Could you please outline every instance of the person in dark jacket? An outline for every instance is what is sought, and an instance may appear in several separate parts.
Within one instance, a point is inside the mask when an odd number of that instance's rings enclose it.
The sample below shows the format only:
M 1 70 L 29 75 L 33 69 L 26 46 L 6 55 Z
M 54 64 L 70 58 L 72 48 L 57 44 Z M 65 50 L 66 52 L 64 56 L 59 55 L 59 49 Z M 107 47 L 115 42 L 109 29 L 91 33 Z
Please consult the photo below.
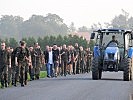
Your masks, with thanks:
M 62 50 L 60 52 L 61 60 L 62 74 L 62 75 L 66 76 L 67 73 L 66 72 L 67 68 L 66 70 L 67 66 L 68 60 L 68 51 L 65 44 L 64 43 Z
M 59 50 L 56 44 L 54 44 L 53 47 L 52 51 L 53 51 L 55 55 L 54 66 L 55 73 L 55 77 L 57 77 L 58 70 L 59 66 Z
M 47 69 L 46 67 L 47 71 L 47 77 L 49 78 L 54 77 L 54 64 L 55 58 L 55 54 L 52 50 L 52 47 L 49 47 L 49 49 L 46 53 L 45 51 L 45 61 L 46 65 Z

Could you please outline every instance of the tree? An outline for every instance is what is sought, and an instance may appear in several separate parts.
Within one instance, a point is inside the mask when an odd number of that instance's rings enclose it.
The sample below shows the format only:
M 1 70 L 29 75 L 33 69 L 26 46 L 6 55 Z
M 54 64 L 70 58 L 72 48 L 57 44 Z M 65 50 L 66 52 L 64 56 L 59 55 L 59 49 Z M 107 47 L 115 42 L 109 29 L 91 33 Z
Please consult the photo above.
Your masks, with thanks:
M 64 23 L 62 18 L 58 15 L 49 13 L 45 16 L 39 15 L 32 15 L 28 20 L 24 21 L 23 22 L 23 18 L 19 16 L 5 15 L 3 15 L 0 19 L 0 36 L 3 38 L 10 38 L 10 37 L 14 38 L 18 40 L 21 40 L 22 38 L 29 37 L 34 37 L 36 39 L 39 37 L 50 35 L 52 35 L 56 36 L 60 34 L 63 35 L 67 35 L 68 31 L 68 28 L 66 24 Z
M 45 20 L 43 16 L 39 15 L 33 15 L 28 19 L 30 20 L 26 20 L 22 25 L 22 29 L 21 34 L 23 34 L 22 38 L 23 37 L 27 36 L 30 37 L 28 36 L 33 37 L 34 35 L 34 37 L 38 36 L 37 37 L 45 36 L 43 35 L 46 34 L 45 29 L 46 29 L 45 24 Z
M 1 37 L 5 38 L 6 36 L 6 38 L 13 37 L 19 38 L 19 33 L 20 29 L 19 31 L 21 25 L 23 22 L 23 18 L 19 16 L 15 16 L 9 15 L 11 16 L 7 15 L 3 15 L 1 19 L 0 20 L 0 33 Z
M 117 16 L 115 16 L 114 20 L 113 18 L 111 22 L 112 28 L 117 28 L 126 29 L 130 29 L 131 27 L 131 23 L 129 21 L 131 21 L 131 19 L 129 20 L 129 13 L 122 9 L 122 14 L 120 14 Z M 129 23 L 130 23 L 130 24 L 129 25 Z
M 26 46 L 33 46 L 34 44 L 35 42 L 36 44 L 36 41 L 34 37 L 30 37 L 27 39 L 27 43 L 28 45 Z
M 76 27 L 74 26 L 74 22 L 71 22 L 70 26 L 69 27 L 69 32 L 72 33 L 76 31 Z
M 49 41 L 51 47 L 55 42 L 56 44 L 56 37 L 54 36 L 50 36 Z
M 53 35 L 54 34 L 60 34 L 64 35 L 67 34 L 68 30 L 68 29 L 67 25 L 63 22 L 63 19 L 58 16 L 59 15 L 49 13 L 49 15 L 48 13 L 46 17 L 45 18 L 45 22 L 47 26 L 47 30 L 48 28 L 50 32 L 49 33 Z
M 58 35 L 56 39 L 56 44 L 60 46 L 63 44 L 63 37 L 60 35 Z
M 129 29 L 133 29 L 133 17 L 130 17 L 128 20 L 127 24 L 128 22 L 128 25 Z
M 16 48 L 18 46 L 18 42 L 14 39 L 16 38 L 10 38 L 9 41 L 9 46 L 14 47 L 12 48 Z
M 88 32 L 88 28 L 85 26 L 81 26 L 83 27 L 78 28 L 78 32 Z
M 94 40 L 90 40 L 89 45 L 89 46 L 91 50 L 92 52 L 93 50 L 94 44 L 95 44 Z
M 121 14 L 118 16 L 114 16 L 116 17 L 112 20 L 112 24 L 113 28 L 120 28 L 125 29 L 127 25 L 126 24 L 125 20 L 125 16 Z

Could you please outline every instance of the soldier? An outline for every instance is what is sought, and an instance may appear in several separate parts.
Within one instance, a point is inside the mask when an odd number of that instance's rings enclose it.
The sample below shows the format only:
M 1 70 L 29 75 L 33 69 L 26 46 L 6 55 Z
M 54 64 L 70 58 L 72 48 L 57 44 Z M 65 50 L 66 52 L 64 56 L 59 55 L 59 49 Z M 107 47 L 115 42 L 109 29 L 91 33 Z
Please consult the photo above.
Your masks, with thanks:
M 24 83 L 26 86 L 27 82 L 27 73 L 24 73 L 27 71 L 25 71 L 27 64 L 28 61 L 30 63 L 28 63 L 30 66 L 31 62 L 31 58 L 30 53 L 27 47 L 26 48 L 26 44 L 25 41 L 20 41 L 20 47 L 17 48 L 17 51 L 15 55 L 15 64 L 18 68 L 18 71 L 16 72 L 15 85 L 16 87 L 16 83 L 19 77 L 19 73 L 20 75 L 20 82 L 22 87 L 24 87 Z
M 40 69 L 42 66 L 43 63 L 44 65 L 44 56 L 42 51 L 39 45 L 37 44 L 39 43 L 35 43 L 34 46 L 34 50 L 37 55 L 36 54 L 35 63 L 35 79 L 39 79 L 40 73 Z
M 86 59 L 87 57 L 86 62 L 86 71 L 87 73 L 90 72 L 90 71 L 91 67 L 90 69 L 91 65 L 92 55 L 92 51 L 91 53 L 90 48 L 87 48 L 86 51 Z
M 79 57 L 80 49 L 77 42 L 76 44 L 75 42 L 75 48 L 74 46 L 75 50 L 75 64 L 74 64 L 76 69 L 76 73 L 79 74 L 80 72 L 80 58 Z
M 61 49 L 62 48 L 58 47 L 59 53 L 59 64 L 58 71 L 58 75 L 61 75 L 61 70 L 62 72 L 61 65 L 61 58 L 60 53 Z
M 73 71 L 73 67 L 74 55 L 73 47 L 71 45 L 69 46 L 68 47 L 68 62 L 69 74 L 71 75 Z
M 53 47 L 52 51 L 53 51 L 55 55 L 53 56 L 55 56 L 54 59 L 55 57 L 54 61 L 54 65 L 55 77 L 57 77 L 58 70 L 59 64 L 59 52 L 58 48 L 56 44 L 54 44 Z
M 80 71 L 81 73 L 85 73 L 85 51 L 84 51 L 82 46 L 80 46 L 80 55 L 79 53 L 80 61 Z
M 62 50 L 60 51 L 61 61 L 62 71 L 62 75 L 66 76 L 67 72 L 66 74 L 66 70 L 68 61 L 68 51 L 65 44 L 64 43 Z
M 10 48 L 11 56 L 11 64 L 12 76 L 12 85 L 14 85 L 15 81 L 15 75 L 16 71 L 15 60 L 15 50 L 12 48 Z
M 6 49 L 6 45 L 5 42 L 3 42 L 1 43 L 0 56 L 0 78 L 1 84 L 1 88 L 8 87 L 8 65 L 10 69 L 11 67 L 11 58 L 9 54 Z
M 8 85 L 10 85 L 12 77 L 12 67 L 8 66 L 10 65 L 9 59 L 7 63 L 8 67 Z M 10 56 L 11 58 L 11 52 L 12 54 L 10 47 L 6 47 L 6 49 L 8 53 Z
M 31 55 L 31 66 L 29 66 L 29 70 L 30 80 L 31 81 L 35 79 L 34 77 L 35 75 L 35 56 L 37 55 L 34 50 L 32 46 L 28 48 L 30 49 L 29 50 Z
M 49 49 L 49 45 L 46 45 L 45 49 L 43 53 L 45 61 L 46 62 L 46 59 L 45 59 L 47 52 L 48 54 Z M 47 71 L 47 65 L 45 62 L 45 68 Z

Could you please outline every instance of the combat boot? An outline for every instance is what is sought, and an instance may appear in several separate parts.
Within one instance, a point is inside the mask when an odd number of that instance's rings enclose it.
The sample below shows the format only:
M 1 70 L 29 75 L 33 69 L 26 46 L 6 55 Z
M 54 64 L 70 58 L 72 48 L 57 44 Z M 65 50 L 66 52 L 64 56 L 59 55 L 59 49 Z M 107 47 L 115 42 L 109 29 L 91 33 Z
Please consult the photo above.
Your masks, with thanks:
M 21 84 L 21 87 L 24 87 L 24 84 Z
M 7 88 L 8 87 L 8 83 L 6 81 L 5 83 L 5 87 Z
M 36 80 L 39 80 L 39 75 L 37 74 L 36 76 Z
M 4 89 L 4 83 L 1 83 L 1 88 Z
M 16 87 L 17 87 L 17 82 L 16 79 L 13 85 Z
M 25 83 L 26 86 L 28 83 L 28 81 L 26 79 L 24 83 Z

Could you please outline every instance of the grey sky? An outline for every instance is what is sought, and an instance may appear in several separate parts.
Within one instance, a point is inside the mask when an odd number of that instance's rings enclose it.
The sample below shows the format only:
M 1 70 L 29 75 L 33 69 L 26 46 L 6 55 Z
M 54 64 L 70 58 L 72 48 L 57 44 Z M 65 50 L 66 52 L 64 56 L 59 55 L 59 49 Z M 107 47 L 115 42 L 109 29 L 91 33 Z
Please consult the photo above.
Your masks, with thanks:
M 63 18 L 65 23 L 69 26 L 71 22 L 74 22 L 76 27 L 85 26 L 89 27 L 94 23 L 98 23 L 98 22 L 102 23 L 106 22 L 110 22 L 112 18 L 114 18 L 115 15 L 119 15 L 121 13 L 121 9 L 123 9 L 128 12 L 129 12 L 132 17 L 133 15 L 133 0 L 0 0 L 0 15 L 18 15 L 22 17 L 26 20 L 27 19 L 33 14 L 46 16 L 47 13 L 53 13 L 58 15 L 62 18 Z

